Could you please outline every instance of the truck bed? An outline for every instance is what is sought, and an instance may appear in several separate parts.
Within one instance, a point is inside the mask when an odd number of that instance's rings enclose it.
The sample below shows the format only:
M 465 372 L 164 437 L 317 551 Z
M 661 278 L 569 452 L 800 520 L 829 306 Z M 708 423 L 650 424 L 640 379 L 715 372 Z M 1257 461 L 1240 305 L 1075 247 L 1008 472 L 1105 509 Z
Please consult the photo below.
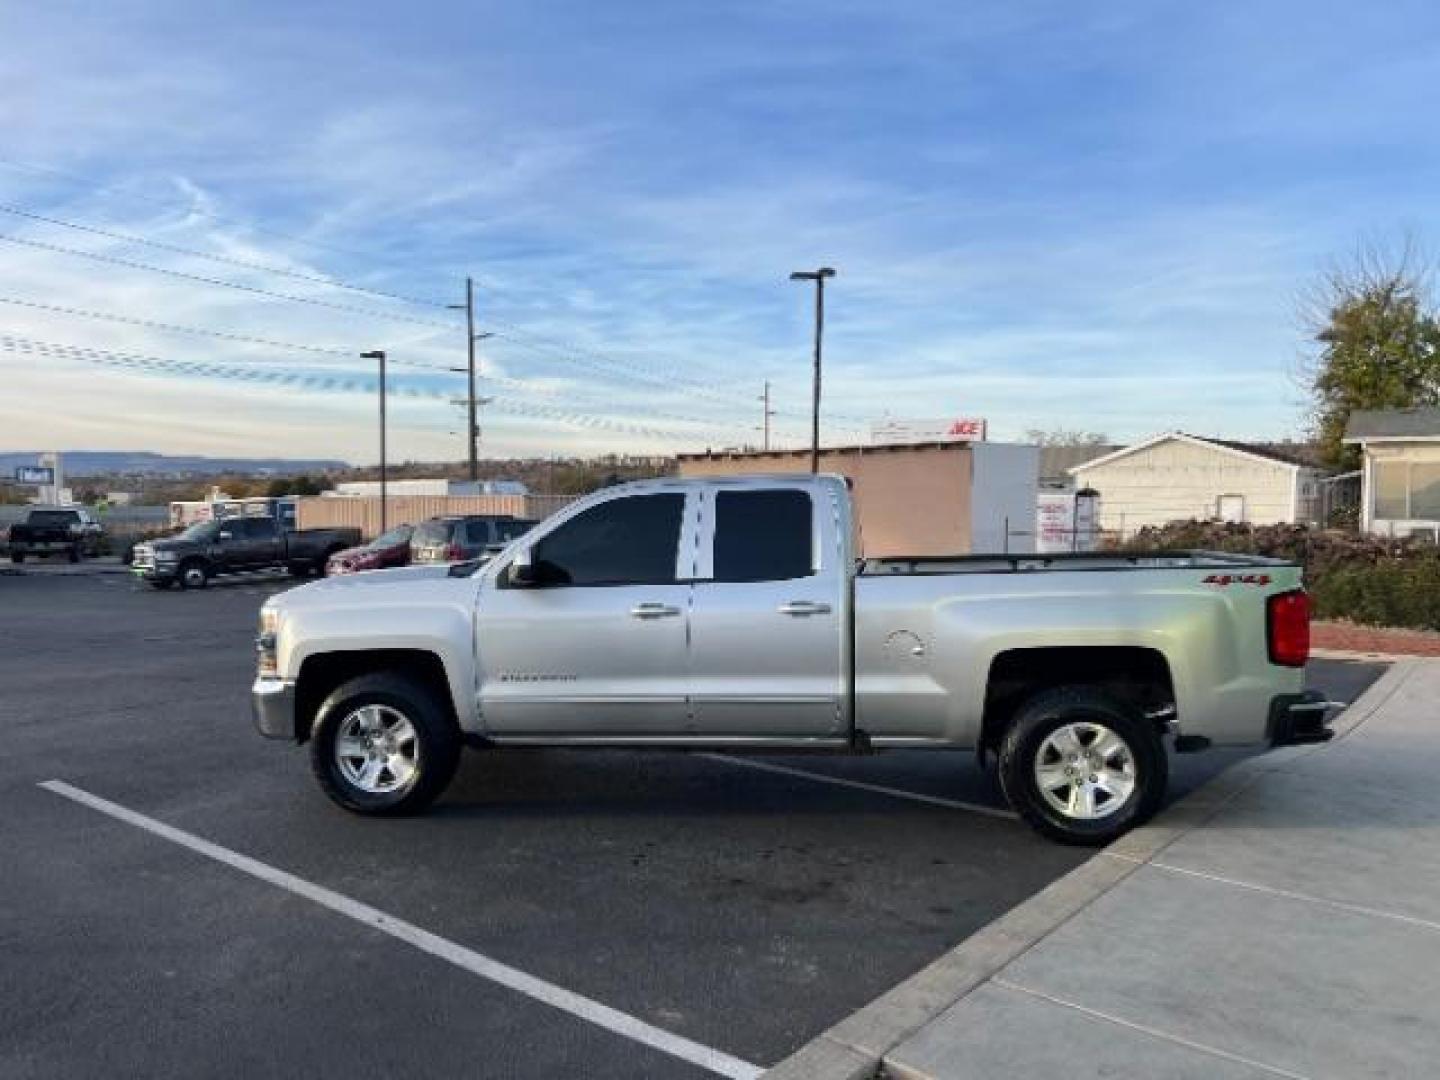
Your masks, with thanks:
M 860 576 L 928 576 L 932 575 L 1058 571 L 1101 571 L 1211 569 L 1217 570 L 1293 566 L 1289 560 L 1248 554 L 1195 550 L 1140 552 L 1031 554 L 994 554 L 868 558 L 861 561 Z

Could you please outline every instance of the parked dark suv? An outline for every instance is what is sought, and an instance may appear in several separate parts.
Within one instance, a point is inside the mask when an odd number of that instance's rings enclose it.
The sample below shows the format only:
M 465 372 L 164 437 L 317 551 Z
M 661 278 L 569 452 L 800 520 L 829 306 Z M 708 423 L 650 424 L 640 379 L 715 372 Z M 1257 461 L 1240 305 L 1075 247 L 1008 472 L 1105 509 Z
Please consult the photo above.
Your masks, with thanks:
M 537 521 L 493 514 L 431 518 L 417 526 L 411 540 L 411 562 L 417 564 L 467 561 L 497 552 L 513 539 L 522 535 L 537 525 Z

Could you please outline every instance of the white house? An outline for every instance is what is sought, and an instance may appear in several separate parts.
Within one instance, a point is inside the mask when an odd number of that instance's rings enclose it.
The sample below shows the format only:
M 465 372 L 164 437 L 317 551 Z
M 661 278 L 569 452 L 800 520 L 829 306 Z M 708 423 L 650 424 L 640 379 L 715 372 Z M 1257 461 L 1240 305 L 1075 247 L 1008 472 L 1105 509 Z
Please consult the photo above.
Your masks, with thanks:
M 1363 457 L 1361 488 L 1361 526 L 1364 531 L 1386 535 L 1430 534 L 1440 541 L 1440 408 L 1352 412 L 1344 438 L 1345 443 L 1360 446 Z
M 1308 522 L 1316 518 L 1320 470 L 1271 447 L 1201 437 L 1170 431 L 1069 468 L 1068 472 L 1077 488 L 1098 491 L 1101 529 L 1129 533 L 1146 525 L 1160 525 L 1177 520 L 1221 520 L 1259 524 Z

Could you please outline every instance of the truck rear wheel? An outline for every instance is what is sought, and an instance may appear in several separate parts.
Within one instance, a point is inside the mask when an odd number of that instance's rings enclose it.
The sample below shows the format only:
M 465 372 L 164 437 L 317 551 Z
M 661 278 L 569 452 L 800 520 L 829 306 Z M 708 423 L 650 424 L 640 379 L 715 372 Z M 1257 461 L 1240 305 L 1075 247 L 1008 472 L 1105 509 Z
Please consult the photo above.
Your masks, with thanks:
M 425 686 L 399 674 L 381 673 L 352 678 L 330 694 L 319 709 L 310 744 L 312 770 L 325 794 L 345 810 L 371 816 L 392 816 L 422 811 L 446 789 L 457 767 L 462 743 L 460 733 L 453 719 Z
M 999 768 L 1002 787 L 1013 808 L 1037 831 L 1062 843 L 1099 846 L 1148 819 L 1159 808 L 1168 780 L 1168 758 L 1157 729 L 1137 708 L 1090 686 L 1067 686 L 1043 692 L 1021 706 L 1005 734 L 1000 747 Z

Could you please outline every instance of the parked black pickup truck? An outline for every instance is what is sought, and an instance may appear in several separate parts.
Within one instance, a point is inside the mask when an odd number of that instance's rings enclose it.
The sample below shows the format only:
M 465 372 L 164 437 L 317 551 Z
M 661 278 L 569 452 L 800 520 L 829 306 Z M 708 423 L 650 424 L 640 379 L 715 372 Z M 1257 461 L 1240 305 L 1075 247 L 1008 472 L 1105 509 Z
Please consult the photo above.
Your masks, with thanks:
M 11 561 L 22 563 L 27 555 L 65 554 L 71 562 L 77 562 L 86 555 L 98 554 L 105 538 L 103 528 L 85 508 L 81 507 L 31 509 L 25 521 L 12 525 L 7 536 Z
M 178 583 L 182 589 L 203 589 L 211 577 L 228 574 L 284 567 L 297 577 L 322 574 L 330 555 L 360 543 L 360 530 L 352 528 L 314 529 L 286 532 L 274 517 L 237 517 L 193 525 L 176 537 L 161 539 L 135 546 L 131 571 L 157 589 L 167 589 Z

